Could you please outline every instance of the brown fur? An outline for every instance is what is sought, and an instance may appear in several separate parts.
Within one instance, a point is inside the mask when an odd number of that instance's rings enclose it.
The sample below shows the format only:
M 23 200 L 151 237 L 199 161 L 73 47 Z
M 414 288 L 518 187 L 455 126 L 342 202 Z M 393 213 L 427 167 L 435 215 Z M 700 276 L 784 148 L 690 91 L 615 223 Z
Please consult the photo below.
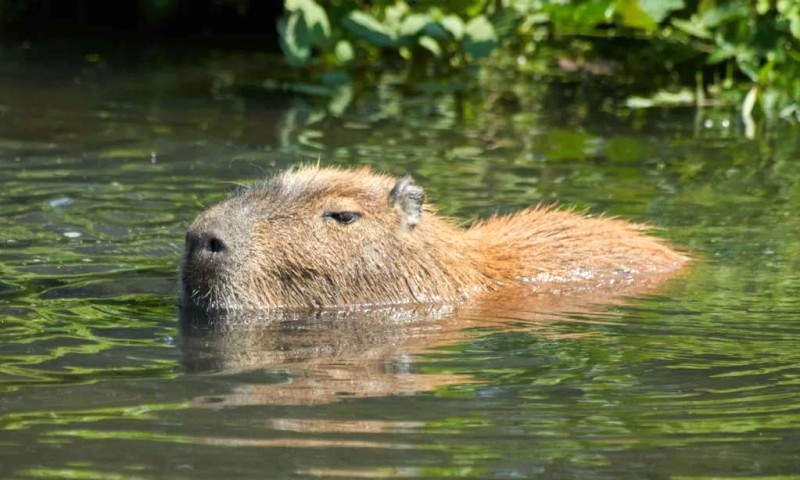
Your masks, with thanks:
M 688 259 L 656 238 L 645 235 L 646 227 L 610 218 L 595 218 L 546 207 L 525 210 L 512 216 L 494 217 L 465 229 L 436 214 L 434 207 L 425 204 L 419 212 L 422 192 L 408 180 L 374 174 L 368 169 L 350 170 L 314 167 L 305 167 L 282 173 L 259 186 L 245 189 L 202 213 L 190 227 L 181 273 L 185 303 L 211 307 L 238 308 L 296 308 L 453 301 L 527 282 L 534 291 L 565 291 L 605 288 L 664 276 L 679 269 Z M 212 234 L 226 243 L 224 255 L 198 251 L 199 240 Z M 361 219 L 351 224 L 341 224 L 324 216 L 324 212 L 361 212 Z

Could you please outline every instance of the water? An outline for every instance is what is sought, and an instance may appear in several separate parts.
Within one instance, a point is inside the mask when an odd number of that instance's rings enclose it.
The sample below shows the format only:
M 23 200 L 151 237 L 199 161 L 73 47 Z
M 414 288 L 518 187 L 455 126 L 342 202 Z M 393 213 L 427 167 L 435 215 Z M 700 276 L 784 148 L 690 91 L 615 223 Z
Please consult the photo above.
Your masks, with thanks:
M 133 59 L 102 59 L 13 47 L 0 55 L 0 478 L 436 478 L 799 478 L 800 472 L 800 222 L 798 218 L 800 138 L 797 129 L 778 125 L 749 141 L 733 112 L 689 109 L 630 111 L 618 107 L 603 84 L 583 84 L 487 74 L 488 93 L 432 81 L 414 84 L 389 71 L 375 87 L 310 96 L 248 86 L 275 72 L 258 72 L 249 54 L 200 57 L 142 55 Z M 699 260 L 687 274 L 644 296 L 459 307 L 276 318 L 251 316 L 209 330 L 178 325 L 176 271 L 185 226 L 198 211 L 233 188 L 292 164 L 319 158 L 326 164 L 368 164 L 395 174 L 412 173 L 445 214 L 473 218 L 553 201 L 657 224 L 658 234 L 692 251 Z

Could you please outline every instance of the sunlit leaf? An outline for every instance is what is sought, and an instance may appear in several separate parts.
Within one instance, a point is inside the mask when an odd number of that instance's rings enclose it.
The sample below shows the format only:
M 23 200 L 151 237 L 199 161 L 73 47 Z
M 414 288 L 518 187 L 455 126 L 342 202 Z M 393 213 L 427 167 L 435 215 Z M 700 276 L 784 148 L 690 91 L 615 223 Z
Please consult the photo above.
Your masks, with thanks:
M 465 26 L 465 31 L 462 43 L 465 52 L 476 58 L 482 58 L 487 56 L 498 46 L 498 39 L 494 28 L 487 18 L 483 15 L 479 15 L 468 22 Z
M 707 58 L 706 61 L 709 64 L 713 64 L 721 62 L 732 58 L 736 56 L 737 51 L 732 45 L 726 44 L 722 44 L 712 51 Z
M 404 0 L 397 0 L 385 8 L 382 23 L 393 30 L 397 30 L 402 20 L 410 11 L 409 5 Z
M 441 48 L 438 43 L 434 38 L 426 36 L 420 37 L 418 42 L 420 46 L 424 48 L 430 52 L 436 57 L 440 57 L 442 53 Z
M 343 22 L 345 28 L 355 35 L 366 40 L 374 46 L 384 48 L 395 46 L 396 43 L 394 34 L 374 17 L 362 11 L 354 10 L 347 15 Z
M 657 24 L 651 16 L 641 9 L 637 0 L 615 0 L 615 8 L 621 20 L 622 25 L 627 27 L 648 30 L 656 29 Z
M 541 9 L 541 5 L 538 0 L 513 0 L 510 6 L 519 13 L 524 15 L 535 14 Z
M 469 18 L 474 17 L 480 14 L 484 11 L 489 0 L 450 0 L 447 2 L 450 11 L 459 12 L 463 14 Z
M 725 23 L 739 19 L 744 19 L 748 18 L 748 14 L 747 5 L 741 1 L 735 1 L 722 4 L 715 8 L 709 10 L 700 16 L 699 20 L 704 27 L 713 28 Z
M 557 30 L 572 31 L 576 29 L 593 28 L 597 25 L 612 20 L 612 14 L 616 8 L 615 1 L 611 0 L 589 0 L 574 5 L 570 4 L 566 5 L 551 6 L 549 10 L 553 18 L 554 26 Z
M 345 40 L 341 40 L 336 43 L 334 50 L 334 54 L 337 60 L 340 64 L 344 64 L 348 63 L 354 59 L 355 53 L 352 45 L 349 41 Z
M 789 118 L 793 116 L 797 116 L 800 111 L 800 106 L 796 103 L 791 103 L 780 110 L 778 115 L 782 118 Z
M 639 8 L 657 23 L 661 22 L 673 11 L 681 9 L 685 6 L 683 0 L 638 0 Z
M 431 20 L 430 16 L 421 14 L 411 14 L 403 19 L 400 26 L 399 33 L 402 36 L 406 36 L 408 37 L 415 36 L 420 33 L 423 29 Z
M 800 3 L 795 0 L 779 0 L 777 3 L 778 12 L 782 14 L 788 20 L 791 34 L 796 39 L 800 39 Z
M 759 77 L 759 64 L 755 55 L 749 51 L 741 52 L 736 56 L 737 65 L 740 71 L 746 75 L 753 81 L 758 81 Z
M 321 45 L 327 42 L 331 34 L 330 22 L 324 9 L 313 0 L 286 0 L 285 5 L 285 9 L 290 12 L 301 14 L 309 31 L 309 39 L 312 44 Z
M 463 20 L 456 15 L 448 15 L 440 20 L 440 23 L 445 30 L 456 40 L 460 40 L 464 37 L 465 27 Z
M 679 19 L 674 19 L 670 22 L 674 27 L 683 32 L 695 37 L 705 39 L 712 39 L 712 33 L 697 21 L 690 21 Z

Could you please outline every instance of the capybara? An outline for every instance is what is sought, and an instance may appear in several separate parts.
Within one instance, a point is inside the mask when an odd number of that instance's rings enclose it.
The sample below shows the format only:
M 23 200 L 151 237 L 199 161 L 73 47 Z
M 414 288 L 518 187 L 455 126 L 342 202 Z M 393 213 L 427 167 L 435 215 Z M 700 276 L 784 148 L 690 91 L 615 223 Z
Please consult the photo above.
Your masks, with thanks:
M 615 288 L 665 278 L 685 265 L 687 257 L 669 247 L 664 241 L 646 235 L 647 227 L 612 218 L 592 217 L 553 207 L 530 208 L 509 216 L 495 216 L 463 228 L 436 213 L 435 209 L 424 202 L 424 191 L 408 177 L 397 179 L 362 168 L 356 170 L 311 166 L 287 170 L 258 185 L 236 191 L 230 197 L 199 214 L 187 232 L 180 274 L 184 306 L 208 309 L 319 308 L 461 301 L 486 295 L 512 285 L 528 284 L 532 293 Z

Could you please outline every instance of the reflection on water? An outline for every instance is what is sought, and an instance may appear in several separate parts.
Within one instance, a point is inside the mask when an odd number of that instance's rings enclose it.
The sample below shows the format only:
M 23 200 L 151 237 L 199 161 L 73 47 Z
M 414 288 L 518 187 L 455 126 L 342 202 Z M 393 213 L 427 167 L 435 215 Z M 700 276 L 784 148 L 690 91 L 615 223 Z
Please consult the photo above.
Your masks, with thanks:
M 426 347 L 451 343 L 459 337 L 447 307 L 438 309 L 323 312 L 316 314 L 233 314 L 228 318 L 183 317 L 182 346 L 184 368 L 189 372 L 250 372 L 266 369 L 272 372 L 272 382 L 244 383 L 223 397 L 201 398 L 196 402 L 213 406 L 273 404 L 313 404 L 333 402 L 341 398 L 382 396 L 434 390 L 440 386 L 465 382 L 469 379 L 458 375 L 421 375 L 416 372 L 410 355 Z
M 614 324 L 601 318 L 603 304 L 621 303 L 623 292 L 587 293 L 571 296 L 536 294 L 524 288 L 499 293 L 489 300 L 471 304 L 403 307 L 365 308 L 353 310 L 328 310 L 317 312 L 212 312 L 185 310 L 181 312 L 181 346 L 184 370 L 190 373 L 217 373 L 251 375 L 258 370 L 268 369 L 273 372 L 269 384 L 246 382 L 224 397 L 201 398 L 196 402 L 216 406 L 271 404 L 313 404 L 333 402 L 344 398 L 375 397 L 437 391 L 443 387 L 486 382 L 473 375 L 463 375 L 451 372 L 419 372 L 414 360 L 421 354 L 479 338 L 483 332 L 516 332 L 554 341 L 565 339 L 589 339 L 591 332 L 562 331 L 565 323 L 580 323 L 590 325 Z M 564 312 L 570 312 L 572 319 L 558 318 Z
M 779 126 L 752 142 L 742 138 L 735 116 L 726 111 L 632 111 L 617 107 L 605 86 L 520 78 L 494 72 L 489 93 L 437 80 L 413 83 L 396 72 L 384 72 L 377 87 L 303 87 L 325 95 L 289 94 L 277 78 L 263 90 L 264 64 L 245 55 L 84 61 L 82 52 L 50 57 L 42 50 L 0 49 L 0 478 L 307 478 L 311 477 L 656 478 L 785 478 L 800 475 L 800 372 L 799 179 L 800 134 Z M 446 214 L 473 218 L 553 200 L 663 226 L 657 233 L 693 251 L 700 260 L 686 274 L 656 290 L 603 292 L 590 296 L 505 295 L 482 304 L 278 316 L 176 317 L 176 270 L 186 221 L 238 183 L 251 181 L 297 161 L 317 161 L 338 164 L 369 164 L 396 174 L 412 173 Z

